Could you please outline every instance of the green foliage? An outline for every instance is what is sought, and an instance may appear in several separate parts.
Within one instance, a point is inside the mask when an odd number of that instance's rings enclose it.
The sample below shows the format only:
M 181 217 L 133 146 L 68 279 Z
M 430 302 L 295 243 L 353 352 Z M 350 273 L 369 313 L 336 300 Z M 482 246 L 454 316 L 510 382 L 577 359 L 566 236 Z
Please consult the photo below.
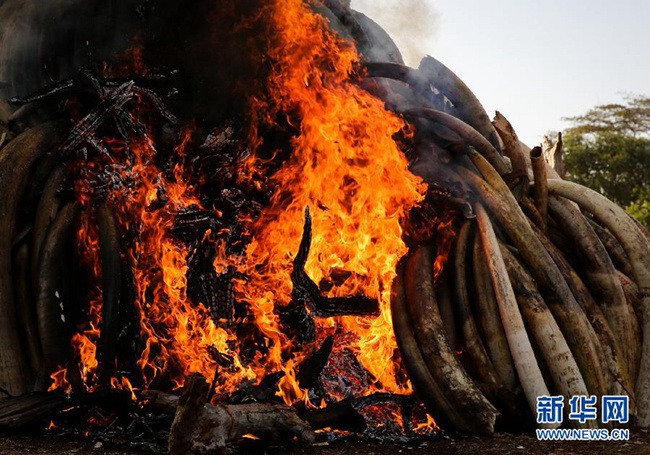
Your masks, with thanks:
M 629 206 L 627 207 L 627 211 L 645 226 L 650 228 L 650 201 L 647 195 L 644 199 L 640 199 L 634 202 Z
M 568 118 L 575 125 L 564 134 L 565 165 L 570 179 L 599 191 L 622 206 L 646 226 L 650 227 L 650 98 L 637 96 L 629 99 L 626 105 L 609 105 L 597 106 L 584 115 Z
M 583 115 L 565 118 L 570 121 L 575 125 L 569 130 L 572 134 L 586 134 L 603 132 L 608 133 L 617 133 L 636 137 L 643 136 L 647 137 L 650 133 L 650 97 L 637 95 L 626 97 L 626 104 L 614 104 L 600 105 L 593 108 Z

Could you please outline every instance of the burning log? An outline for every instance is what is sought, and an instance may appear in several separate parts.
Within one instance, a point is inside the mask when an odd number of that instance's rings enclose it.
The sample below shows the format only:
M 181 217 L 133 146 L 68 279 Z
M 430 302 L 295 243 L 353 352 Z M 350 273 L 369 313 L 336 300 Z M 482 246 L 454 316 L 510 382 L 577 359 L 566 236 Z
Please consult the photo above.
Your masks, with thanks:
M 383 404 L 395 404 L 401 407 L 404 418 L 410 418 L 408 415 L 413 406 L 416 404 L 414 396 L 408 395 L 409 396 L 384 393 L 377 393 L 370 395 L 356 398 L 352 397 L 348 397 L 321 409 L 310 410 L 299 413 L 304 420 L 309 423 L 312 429 L 317 430 L 326 428 L 330 428 L 344 431 L 361 432 L 365 430 L 368 426 L 364 417 L 360 412 L 366 408 Z
M 124 83 L 119 87 L 109 92 L 108 96 L 91 112 L 79 122 L 75 126 L 61 145 L 59 151 L 64 156 L 76 149 L 80 145 L 89 138 L 96 128 L 112 115 L 119 112 L 120 108 L 132 99 L 134 82 L 130 81 Z
M 378 314 L 378 301 L 361 295 L 345 297 L 327 297 L 322 295 L 318 286 L 308 275 L 304 269 L 311 245 L 312 229 L 309 208 L 305 209 L 305 222 L 300 246 L 295 258 L 291 277 L 293 285 L 293 291 L 292 296 L 296 305 L 307 308 L 317 317 L 330 317 L 348 315 L 368 316 Z M 308 315 L 302 315 L 304 319 Z
M 364 431 L 367 427 L 365 420 L 356 407 L 352 397 L 349 397 L 323 408 L 302 413 L 301 417 L 307 422 L 313 430 L 329 428 L 345 431 L 360 432 Z
M 297 374 L 297 378 L 300 386 L 306 389 L 313 389 L 322 387 L 320 376 L 328 361 L 333 347 L 334 340 L 333 336 L 328 336 L 314 353 L 300 364 Z
M 279 382 L 285 377 L 285 373 L 281 371 L 265 375 L 258 384 L 245 383 L 226 400 L 228 404 L 242 404 L 254 402 L 267 402 L 278 403 L 277 391 Z M 219 377 L 219 370 L 216 370 L 215 379 Z M 214 392 L 214 386 L 211 391 Z
M 491 123 L 475 94 L 443 64 L 427 56 L 416 70 L 403 65 L 400 54 L 383 29 L 337 0 L 314 5 L 312 11 L 297 0 L 270 4 L 269 12 L 257 12 L 254 19 L 269 22 L 245 28 L 264 44 L 246 57 L 262 68 L 241 81 L 250 100 L 235 104 L 228 70 L 218 71 L 212 94 L 225 99 L 222 120 L 212 126 L 195 99 L 215 100 L 195 87 L 179 89 L 178 116 L 151 90 L 138 85 L 145 77 L 97 78 L 86 70 L 13 102 L 24 105 L 12 115 L 11 129 L 0 128 L 0 221 L 7 235 L 0 245 L 0 386 L 21 394 L 31 386 L 30 370 L 40 375 L 40 385 L 55 368 L 75 366 L 68 337 L 85 310 L 68 305 L 66 293 L 77 288 L 63 266 L 78 205 L 67 198 L 72 187 L 86 214 L 96 210 L 98 251 L 87 252 L 102 298 L 93 299 L 95 337 L 81 365 L 86 389 L 126 387 L 122 366 L 143 369 L 143 386 L 187 387 L 182 398 L 153 393 L 175 417 L 169 442 L 170 453 L 216 451 L 250 433 L 270 440 L 298 436 L 304 443 L 313 441 L 312 428 L 366 429 L 361 409 L 386 402 L 400 406 L 405 417 L 415 404 L 410 384 L 441 427 L 490 435 L 500 414 L 504 428 L 512 428 L 535 412 L 536 397 L 549 394 L 630 394 L 636 378 L 639 424 L 650 426 L 650 251 L 647 235 L 619 207 L 561 179 L 561 140 L 530 151 L 519 141 L 512 125 L 499 113 Z M 134 49 L 139 67 L 123 71 L 154 74 L 139 60 L 141 51 L 167 66 L 182 67 L 181 85 L 193 86 L 202 62 L 188 64 L 183 52 Z M 61 146 L 61 133 L 66 123 L 36 125 L 53 116 L 79 119 Z M 320 380 L 334 361 L 341 377 L 341 391 Z M 291 405 L 315 397 L 328 404 L 320 410 L 277 405 L 282 399 Z M 309 209 L 305 214 L 301 238 L 302 207 L 310 206 L 327 236 L 313 231 Z M 363 397 L 333 401 L 338 392 L 360 391 Z M 388 291 L 401 255 L 412 249 L 396 270 L 389 309 Z M 444 263 L 453 235 L 443 231 L 459 231 L 454 249 Z M 576 202 L 597 220 L 592 222 L 565 199 Z M 638 334 L 634 306 L 641 310 L 642 337 Z M 305 79 L 304 68 L 317 69 L 318 77 Z M 28 283 L 38 290 L 36 309 Z M 310 354 L 314 339 L 324 340 L 321 346 Z M 38 315 L 38 334 L 28 325 Z M 108 202 L 94 210 L 87 201 Z M 306 270 L 314 235 L 310 275 Z M 340 37 L 354 41 L 362 56 Z M 296 254 L 285 246 L 301 242 Z M 76 367 L 64 378 L 74 383 Z M 270 73 L 266 86 L 256 79 Z M 471 234 L 476 217 L 479 236 Z M 215 376 L 209 388 L 203 377 Z
M 193 300 L 204 304 L 209 308 L 214 321 L 226 320 L 230 322 L 233 318 L 236 299 L 233 281 L 235 274 L 234 268 L 230 266 L 223 267 L 218 273 L 214 266 L 214 262 L 217 255 L 216 246 L 210 241 L 203 240 L 189 258 L 190 270 L 188 274 L 188 291 Z M 192 223 L 189 227 L 187 235 L 193 235 L 209 228 L 203 226 L 203 222 L 199 222 L 199 227 Z M 177 226 L 175 222 L 174 231 L 175 235 Z

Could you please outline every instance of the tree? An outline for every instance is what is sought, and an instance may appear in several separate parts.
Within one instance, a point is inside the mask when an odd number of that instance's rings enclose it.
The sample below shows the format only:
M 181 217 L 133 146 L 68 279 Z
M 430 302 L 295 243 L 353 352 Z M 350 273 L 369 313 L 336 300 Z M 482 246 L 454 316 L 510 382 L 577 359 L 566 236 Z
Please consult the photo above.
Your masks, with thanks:
M 627 99 L 625 104 L 612 104 L 597 106 L 583 115 L 567 118 L 574 125 L 564 133 L 565 165 L 570 179 L 599 191 L 628 210 L 635 217 L 646 226 L 650 228 L 650 97 L 634 96 Z

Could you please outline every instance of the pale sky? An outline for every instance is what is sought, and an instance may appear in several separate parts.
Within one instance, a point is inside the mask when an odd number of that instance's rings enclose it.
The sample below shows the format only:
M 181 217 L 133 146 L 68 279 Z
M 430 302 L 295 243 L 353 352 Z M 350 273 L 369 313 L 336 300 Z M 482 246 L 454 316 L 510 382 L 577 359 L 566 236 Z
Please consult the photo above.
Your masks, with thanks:
M 568 125 L 561 118 L 582 113 L 595 105 L 621 101 L 626 93 L 650 95 L 650 0 L 497 0 L 352 0 L 352 6 L 368 15 L 386 28 L 401 48 L 411 66 L 417 66 L 420 56 L 426 53 L 434 56 L 455 72 L 474 92 L 491 116 L 498 109 L 511 121 L 521 139 L 529 145 L 536 145 L 546 132 L 561 130 Z

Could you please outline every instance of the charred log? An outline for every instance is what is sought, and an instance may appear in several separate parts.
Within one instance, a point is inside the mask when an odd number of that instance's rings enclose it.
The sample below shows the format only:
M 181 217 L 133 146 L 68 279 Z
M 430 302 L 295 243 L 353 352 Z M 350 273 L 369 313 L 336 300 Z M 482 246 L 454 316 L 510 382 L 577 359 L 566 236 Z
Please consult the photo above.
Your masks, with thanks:
M 320 387 L 322 387 L 320 376 L 328 361 L 333 347 L 334 340 L 333 336 L 328 336 L 314 353 L 302 362 L 298 368 L 297 377 L 299 384 L 302 388 L 309 389 Z
M 312 228 L 312 220 L 308 207 L 305 212 L 305 221 L 302 239 L 294 261 L 291 277 L 293 285 L 293 305 L 299 309 L 292 309 L 290 314 L 301 324 L 308 325 L 309 314 L 301 309 L 306 307 L 316 317 L 329 317 L 349 315 L 364 316 L 378 315 L 379 311 L 379 304 L 377 300 L 362 295 L 343 297 L 329 297 L 323 296 L 317 284 L 309 277 L 304 268 L 306 264 L 311 244 Z

